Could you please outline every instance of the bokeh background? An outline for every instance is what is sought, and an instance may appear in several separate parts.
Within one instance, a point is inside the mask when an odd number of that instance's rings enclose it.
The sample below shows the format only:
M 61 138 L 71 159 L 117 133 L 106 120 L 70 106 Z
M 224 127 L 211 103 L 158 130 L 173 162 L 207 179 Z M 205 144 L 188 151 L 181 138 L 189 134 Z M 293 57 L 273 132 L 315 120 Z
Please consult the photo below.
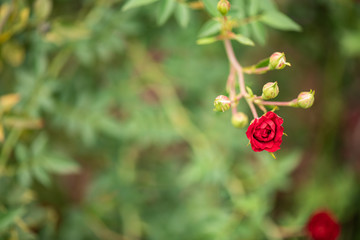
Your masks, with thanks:
M 0 0 L 0 97 L 1 130 L 0 181 L 0 239 L 49 239 L 74 240 L 87 239 L 162 240 L 243 239 L 250 240 L 273 239 L 307 239 L 302 230 L 312 212 L 319 209 L 330 209 L 341 225 L 341 239 L 360 240 L 360 2 L 353 0 L 277 0 L 235 0 L 230 2 L 241 18 L 251 17 L 251 11 L 261 14 L 264 9 L 274 6 L 302 26 L 302 31 L 281 31 L 262 24 L 256 33 L 249 24 L 241 27 L 239 31 L 256 41 L 255 48 L 234 43 L 235 51 L 241 64 L 251 65 L 277 51 L 285 52 L 291 67 L 261 75 L 246 75 L 246 83 L 258 96 L 267 81 L 278 81 L 280 89 L 278 100 L 292 100 L 302 91 L 316 90 L 315 105 L 311 109 L 282 108 L 277 113 L 284 118 L 285 138 L 275 161 L 267 152 L 255 153 L 247 146 L 246 129 L 236 129 L 230 124 L 231 113 L 213 113 L 213 100 L 217 95 L 224 94 L 229 66 L 222 42 L 200 46 L 196 44 L 199 30 L 212 16 L 202 8 L 202 2 L 177 2 L 175 13 L 159 20 L 164 1 L 140 1 L 143 6 L 122 11 L 125 1 L 109 0 L 40 0 L 36 1 Z M 251 116 L 248 106 L 240 103 L 239 109 Z

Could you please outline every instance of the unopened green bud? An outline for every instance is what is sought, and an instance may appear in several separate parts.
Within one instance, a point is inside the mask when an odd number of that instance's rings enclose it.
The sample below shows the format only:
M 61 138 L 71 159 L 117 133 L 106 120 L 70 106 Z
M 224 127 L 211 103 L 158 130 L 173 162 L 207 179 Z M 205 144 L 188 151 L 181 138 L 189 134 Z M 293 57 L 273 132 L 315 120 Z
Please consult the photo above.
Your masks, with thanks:
M 227 15 L 228 11 L 230 10 L 230 6 L 231 6 L 228 0 L 220 0 L 217 5 L 217 8 L 220 13 L 224 16 Z
M 231 105 L 231 102 L 228 97 L 223 95 L 220 95 L 215 99 L 214 104 L 214 111 L 220 112 L 224 112 L 230 109 Z
M 266 100 L 276 98 L 279 93 L 279 88 L 277 82 L 267 82 L 263 87 L 262 92 L 262 99 Z
M 311 90 L 308 92 L 301 92 L 298 96 L 297 101 L 297 105 L 302 108 L 306 109 L 311 107 L 313 105 L 314 101 L 314 99 L 315 91 Z
M 243 128 L 247 126 L 249 121 L 247 115 L 241 112 L 237 112 L 237 113 L 233 115 L 231 121 L 234 127 L 239 128 Z
M 270 56 L 269 63 L 269 68 L 272 69 L 282 69 L 286 66 L 285 65 L 291 66 L 291 64 L 287 62 L 286 61 L 285 55 L 284 53 L 276 52 Z

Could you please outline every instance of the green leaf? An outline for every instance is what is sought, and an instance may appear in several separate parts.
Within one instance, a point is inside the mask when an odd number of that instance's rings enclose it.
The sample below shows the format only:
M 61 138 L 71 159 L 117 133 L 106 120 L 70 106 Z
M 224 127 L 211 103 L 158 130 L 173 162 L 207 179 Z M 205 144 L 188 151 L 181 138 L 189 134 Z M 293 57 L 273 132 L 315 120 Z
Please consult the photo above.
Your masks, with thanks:
M 255 23 L 251 23 L 250 26 L 252 31 L 252 35 L 257 42 L 261 45 L 263 46 L 265 44 L 266 38 L 266 33 L 263 24 L 259 22 L 253 22 Z
M 203 0 L 204 5 L 206 10 L 213 16 L 220 16 L 220 14 L 217 9 L 217 5 L 218 1 L 216 0 Z
M 33 156 L 37 156 L 41 154 L 45 149 L 47 143 L 47 139 L 45 135 L 43 134 L 40 135 L 40 136 L 36 138 L 34 142 L 33 142 L 31 147 L 31 151 L 33 155 Z
M 210 44 L 217 41 L 216 37 L 210 37 L 208 38 L 204 38 L 198 39 L 196 43 L 199 45 L 203 45 Z
M 173 12 L 176 5 L 176 1 L 174 0 L 162 0 L 160 6 L 160 11 L 158 15 L 156 16 L 158 16 L 157 20 L 159 25 L 161 25 L 165 23 L 171 15 Z
M 258 13 L 259 7 L 260 3 L 259 5 L 259 0 L 251 0 L 249 5 L 248 8 L 249 15 L 252 16 L 256 15 Z
M 159 1 L 157 0 L 128 0 L 130 1 L 126 2 L 122 9 L 122 11 L 125 11 L 130 9 L 135 8 L 146 5 L 150 4 L 156 1 Z
M 255 45 L 253 41 L 250 39 L 242 35 L 238 34 L 236 35 L 235 36 L 234 34 L 233 39 L 244 45 L 253 46 Z
M 14 223 L 16 218 L 19 217 L 20 217 L 24 214 L 25 210 L 25 209 L 21 207 L 19 208 L 13 209 L 8 211 L 5 213 L 0 213 L 0 231 L 2 232 L 7 229 L 10 225 Z
M 295 22 L 283 13 L 276 11 L 269 11 L 271 12 L 266 12 L 259 20 L 271 27 L 276 28 L 274 29 L 284 30 L 301 31 L 301 26 Z
M 15 155 L 18 161 L 21 162 L 25 162 L 29 157 L 29 152 L 26 147 L 22 144 L 18 144 L 15 149 Z
M 50 186 L 51 182 L 51 180 L 49 175 L 44 169 L 37 165 L 34 165 L 32 169 L 33 176 L 41 183 L 45 186 Z
M 254 96 L 252 89 L 250 87 L 246 86 L 246 89 L 248 93 L 251 97 Z
M 208 21 L 207 21 L 201 28 L 199 32 L 199 37 L 205 37 L 216 34 L 217 33 L 221 30 L 221 23 L 213 19 L 212 19 Z
M 267 59 L 264 59 L 258 62 L 255 66 L 255 68 L 259 68 L 266 67 L 270 64 L 269 63 L 270 58 L 265 58 Z
M 176 8 L 175 11 L 175 17 L 181 27 L 186 28 L 190 20 L 190 11 L 188 7 L 184 4 L 180 3 L 178 3 Z
M 80 166 L 75 162 L 69 159 L 62 157 L 53 156 L 45 157 L 42 167 L 51 172 L 61 174 L 65 174 L 76 173 L 80 168 Z

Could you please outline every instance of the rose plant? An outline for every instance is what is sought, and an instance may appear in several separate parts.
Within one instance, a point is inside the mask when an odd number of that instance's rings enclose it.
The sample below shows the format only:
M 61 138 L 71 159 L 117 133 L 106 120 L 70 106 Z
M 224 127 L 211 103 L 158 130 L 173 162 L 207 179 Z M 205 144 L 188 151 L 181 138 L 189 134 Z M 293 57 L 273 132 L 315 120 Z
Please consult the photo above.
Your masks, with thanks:
M 286 61 L 285 54 L 281 52 L 275 52 L 269 57 L 249 67 L 242 67 L 236 57 L 230 40 L 236 40 L 245 45 L 252 45 L 252 41 L 241 35 L 238 35 L 233 32 L 234 23 L 230 15 L 228 18 L 227 14 L 230 8 L 230 3 L 226 0 L 221 0 L 218 4 L 218 10 L 223 16 L 218 21 L 222 23 L 221 32 L 217 37 L 199 39 L 198 44 L 204 44 L 211 43 L 217 40 L 223 40 L 230 65 L 230 71 L 227 82 L 227 86 L 229 93 L 230 105 L 228 101 L 222 101 L 226 97 L 221 95 L 216 98 L 214 102 L 215 110 L 224 112 L 226 110 L 231 108 L 233 117 L 232 122 L 235 127 L 245 127 L 247 124 L 234 124 L 234 116 L 238 116 L 237 106 L 240 99 L 245 99 L 253 115 L 253 119 L 246 132 L 252 148 L 256 152 L 267 151 L 275 158 L 274 152 L 280 149 L 284 132 L 283 124 L 283 119 L 274 113 L 278 106 L 282 106 L 308 108 L 313 106 L 315 91 L 311 90 L 308 92 L 301 92 L 298 97 L 290 101 L 285 102 L 273 101 L 266 101 L 277 97 L 279 91 L 278 82 L 269 82 L 263 86 L 262 96 L 255 95 L 251 89 L 245 85 L 245 81 L 244 74 L 263 74 L 271 70 L 279 70 L 292 65 Z M 237 77 L 239 88 L 239 93 L 236 93 L 235 84 Z M 257 111 L 256 106 L 265 113 L 259 117 Z M 265 106 L 269 106 L 273 108 L 269 113 Z

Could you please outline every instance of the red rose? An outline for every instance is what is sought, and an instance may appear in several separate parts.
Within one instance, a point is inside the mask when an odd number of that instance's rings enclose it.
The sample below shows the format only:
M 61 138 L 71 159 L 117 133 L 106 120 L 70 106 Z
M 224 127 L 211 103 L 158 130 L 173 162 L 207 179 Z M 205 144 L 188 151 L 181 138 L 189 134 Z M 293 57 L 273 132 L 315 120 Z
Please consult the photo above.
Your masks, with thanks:
M 264 115 L 259 118 L 254 119 L 248 128 L 246 133 L 247 137 L 250 141 L 252 149 L 256 152 L 259 152 L 265 150 L 269 152 L 274 152 L 280 149 L 280 144 L 281 146 L 283 133 L 284 128 L 282 127 L 283 119 L 273 112 L 271 111 Z
M 340 227 L 338 223 L 336 221 L 332 214 L 326 211 L 322 211 L 314 214 L 311 217 L 307 224 L 307 230 L 309 234 L 312 238 L 314 240 L 335 240 L 338 236 L 340 232 Z

